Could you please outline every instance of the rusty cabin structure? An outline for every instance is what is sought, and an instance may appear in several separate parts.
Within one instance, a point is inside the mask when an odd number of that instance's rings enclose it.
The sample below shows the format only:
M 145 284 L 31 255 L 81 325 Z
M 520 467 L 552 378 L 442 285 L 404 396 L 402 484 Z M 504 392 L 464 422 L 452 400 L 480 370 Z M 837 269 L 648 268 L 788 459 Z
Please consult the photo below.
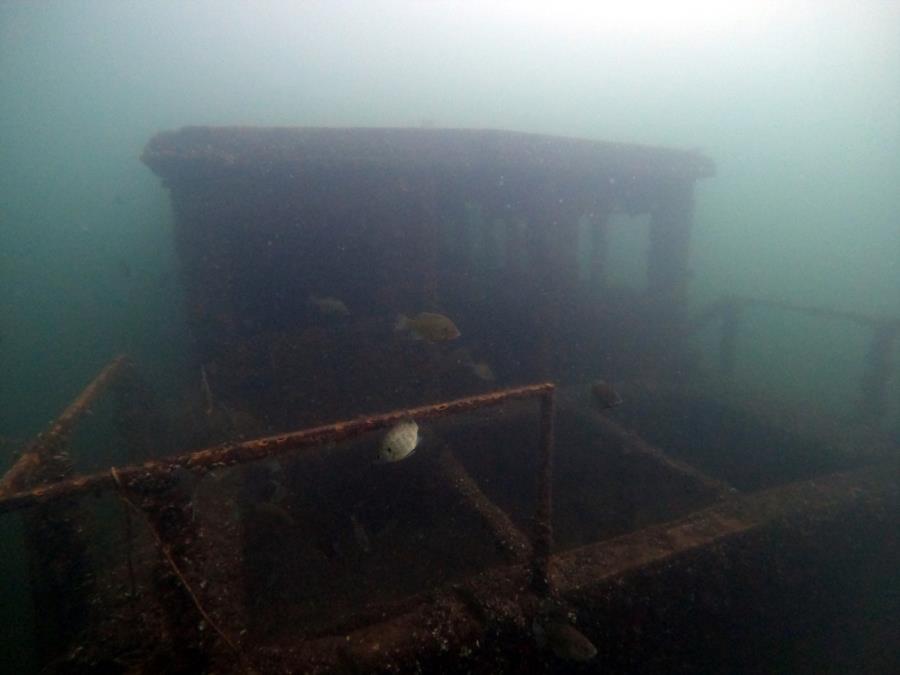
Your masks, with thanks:
M 308 411 L 307 423 L 381 406 L 409 405 L 474 391 L 483 383 L 447 374 L 447 364 L 393 339 L 392 326 L 398 314 L 437 311 L 454 318 L 473 357 L 490 363 L 502 383 L 519 384 L 538 380 L 571 381 L 588 373 L 621 378 L 645 375 L 660 379 L 677 370 L 684 319 L 694 181 L 714 174 L 711 160 L 690 152 L 500 131 L 417 129 L 187 128 L 157 135 L 146 147 L 142 160 L 164 180 L 170 192 L 176 220 L 176 237 L 198 356 L 216 393 L 279 424 L 300 422 L 287 411 Z M 650 215 L 646 289 L 611 288 L 606 282 L 607 221 L 615 213 Z M 308 299 L 315 295 L 345 299 L 351 314 L 346 321 L 321 316 Z
M 161 458 L 154 433 L 166 423 L 127 357 L 109 363 L 0 481 L 0 514 L 22 511 L 39 651 L 46 672 L 757 672 L 789 667 L 794 672 L 892 672 L 899 663 L 900 473 L 896 445 L 875 432 L 849 428 L 691 380 L 687 337 L 700 326 L 720 322 L 722 370 L 733 371 L 739 316 L 756 302 L 728 297 L 690 318 L 685 305 L 693 185 L 714 171 L 708 159 L 688 152 L 496 131 L 412 129 L 305 129 L 187 128 L 152 138 L 142 158 L 169 187 L 201 388 L 193 376 L 186 431 L 174 432 L 179 453 Z M 69 452 L 76 427 L 109 391 L 128 465 L 75 476 Z M 608 220 L 617 213 L 650 215 L 645 287 L 619 288 L 606 281 Z M 407 417 L 431 423 L 428 451 L 381 470 L 371 465 L 372 435 Z M 416 342 L 394 332 L 398 312 L 444 312 L 459 324 L 462 346 Z M 562 621 L 575 625 L 599 650 L 587 664 L 536 643 L 535 628 Z M 591 406 L 586 381 L 599 375 L 618 381 L 627 404 L 609 414 Z M 124 515 L 121 528 L 92 522 L 90 495 L 116 495 Z M 872 356 L 861 389 L 876 404 L 885 399 Z M 349 309 L 323 312 L 310 296 L 341 298 Z M 487 382 L 467 368 L 475 360 L 490 362 L 497 379 Z M 896 324 L 865 320 L 879 346 Z

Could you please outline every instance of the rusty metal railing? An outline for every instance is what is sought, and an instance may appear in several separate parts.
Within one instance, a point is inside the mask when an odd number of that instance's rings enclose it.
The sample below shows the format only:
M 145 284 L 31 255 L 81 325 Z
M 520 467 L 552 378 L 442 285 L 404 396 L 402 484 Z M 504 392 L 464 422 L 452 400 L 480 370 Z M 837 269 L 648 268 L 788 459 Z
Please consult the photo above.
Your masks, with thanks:
M 223 444 L 193 452 L 43 484 L 0 497 L 0 514 L 33 507 L 45 508 L 55 504 L 70 505 L 72 498 L 115 489 L 128 505 L 143 512 L 147 518 L 169 576 L 177 579 L 175 586 L 158 573 L 156 587 L 176 652 L 183 654 L 209 649 L 209 639 L 195 636 L 197 621 L 186 620 L 192 606 L 243 662 L 242 649 L 213 620 L 185 572 L 188 561 L 201 559 L 190 505 L 172 489 L 177 483 L 177 472 L 185 470 L 198 474 L 301 450 L 312 450 L 325 444 L 349 440 L 364 434 L 387 428 L 404 419 L 422 420 L 459 414 L 517 399 L 538 398 L 540 402 L 540 452 L 538 484 L 538 502 L 535 510 L 533 541 L 517 529 L 507 515 L 485 495 L 447 447 L 437 461 L 444 476 L 470 506 L 482 516 L 508 557 L 524 563 L 530 556 L 531 589 L 537 596 L 550 596 L 552 587 L 550 561 L 553 538 L 551 515 L 555 384 L 545 383 L 506 389 L 444 402 L 368 416 L 242 442 Z
M 862 417 L 876 421 L 884 417 L 887 411 L 889 382 L 894 372 L 892 361 L 893 350 L 900 334 L 900 318 L 891 316 L 881 316 L 792 303 L 768 299 L 727 295 L 714 302 L 694 317 L 689 326 L 691 332 L 697 331 L 714 322 L 719 324 L 719 351 L 720 369 L 725 378 L 731 378 L 736 368 L 738 342 L 745 311 L 751 307 L 761 307 L 813 317 L 852 323 L 871 331 L 870 345 L 865 356 L 859 382 L 859 412 Z
M 90 571 L 82 529 L 84 520 L 77 503 L 63 499 L 50 504 L 44 504 L 23 514 L 23 549 L 29 570 L 31 598 L 34 606 L 34 641 L 36 654 L 48 659 L 74 638 L 86 623 L 89 600 L 94 591 L 94 578 Z M 119 355 L 105 366 L 46 429 L 27 444 L 22 454 L 0 479 L 0 499 L 73 476 L 73 465 L 69 450 L 72 435 L 80 420 L 91 411 L 96 401 L 116 382 L 123 382 L 132 371 L 130 359 Z
M 540 398 L 542 403 L 542 443 L 551 443 L 551 449 L 542 451 L 542 455 L 552 452 L 552 428 L 554 384 L 545 383 L 507 389 L 414 408 L 402 409 L 374 416 L 358 418 L 237 443 L 227 443 L 193 452 L 146 462 L 142 464 L 116 468 L 117 480 L 109 470 L 70 478 L 6 495 L 0 498 L 0 514 L 54 501 L 62 498 L 114 489 L 120 484 L 130 485 L 139 481 L 167 475 L 178 468 L 201 473 L 216 469 L 268 458 L 276 455 L 318 446 L 328 443 L 348 440 L 363 434 L 387 428 L 404 419 L 429 419 L 457 414 L 501 403 L 512 399 Z

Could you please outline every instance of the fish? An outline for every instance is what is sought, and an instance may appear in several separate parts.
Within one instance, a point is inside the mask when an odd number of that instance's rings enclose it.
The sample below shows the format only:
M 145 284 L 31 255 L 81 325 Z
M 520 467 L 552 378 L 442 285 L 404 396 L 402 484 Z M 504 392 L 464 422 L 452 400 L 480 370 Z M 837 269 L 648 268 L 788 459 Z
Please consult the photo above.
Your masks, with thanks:
M 417 448 L 419 441 L 419 428 L 414 420 L 405 420 L 398 423 L 387 432 L 379 447 L 377 461 L 381 463 L 400 461 L 410 456 Z
M 461 334 L 457 327 L 451 319 L 442 314 L 429 312 L 422 312 L 411 318 L 401 314 L 398 318 L 394 330 L 398 332 L 406 330 L 410 331 L 414 338 L 421 339 L 431 342 L 441 342 L 457 339 Z
M 309 295 L 308 302 L 316 307 L 322 314 L 332 316 L 348 316 L 350 313 L 348 308 L 342 300 L 334 297 L 321 297 L 314 295 Z
M 566 621 L 555 619 L 540 621 L 536 618 L 531 626 L 537 643 L 540 648 L 548 648 L 560 659 L 577 662 L 588 662 L 597 655 L 597 648 L 583 633 Z
M 618 406 L 624 401 L 612 385 L 603 380 L 596 380 L 591 383 L 590 388 L 593 402 L 596 408 L 603 410 Z
M 496 377 L 488 362 L 481 361 L 483 362 L 474 362 L 469 364 L 470 369 L 475 376 L 484 381 L 489 382 L 494 381 Z

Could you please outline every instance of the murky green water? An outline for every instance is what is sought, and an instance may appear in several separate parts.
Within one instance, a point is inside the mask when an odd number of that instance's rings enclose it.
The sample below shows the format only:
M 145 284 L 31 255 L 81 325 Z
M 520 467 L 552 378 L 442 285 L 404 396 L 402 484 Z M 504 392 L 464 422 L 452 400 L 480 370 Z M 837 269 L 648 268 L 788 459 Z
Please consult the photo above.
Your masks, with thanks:
M 636 8 L 598 10 L 588 3 L 554 6 L 544 3 L 482 7 L 477 3 L 325 2 L 265 5 L 233 2 L 45 3 L 11 2 L 0 4 L 0 436 L 24 440 L 43 428 L 113 354 L 132 354 L 164 397 L 177 391 L 192 353 L 172 237 L 172 215 L 166 190 L 137 157 L 153 133 L 186 125 L 417 126 L 496 128 L 702 150 L 717 163 L 717 176 L 698 182 L 691 259 L 690 304 L 696 309 L 727 292 L 881 315 L 900 315 L 900 24 L 900 10 L 890 3 L 694 3 L 678 13 L 667 3 L 632 3 Z M 737 378 L 795 402 L 804 402 L 837 415 L 852 414 L 869 333 L 855 326 L 759 308 L 748 315 L 739 348 Z M 0 671 L 26 662 L 28 598 L 14 523 L 2 521 L 0 568 L 0 606 L 10 630 L 0 646 Z M 612 281 L 640 286 L 647 228 L 623 216 L 611 229 Z M 697 339 L 704 361 L 716 362 L 714 336 Z M 887 424 L 896 424 L 900 401 L 892 385 Z

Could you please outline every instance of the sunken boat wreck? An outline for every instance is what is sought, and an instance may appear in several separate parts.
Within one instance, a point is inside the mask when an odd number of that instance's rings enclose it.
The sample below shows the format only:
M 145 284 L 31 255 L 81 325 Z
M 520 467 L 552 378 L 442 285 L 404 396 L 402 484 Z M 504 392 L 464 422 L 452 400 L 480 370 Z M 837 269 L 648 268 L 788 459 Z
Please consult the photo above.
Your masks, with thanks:
M 695 182 L 714 176 L 713 162 L 694 152 L 498 131 L 422 129 L 190 128 L 158 134 L 141 158 L 169 189 L 195 365 L 183 401 L 160 402 L 127 356 L 113 359 L 47 430 L 37 436 L 0 484 L 0 512 L 21 519 L 32 584 L 36 654 L 45 671 L 106 673 L 897 672 L 900 666 L 900 455 L 883 422 L 897 320 L 729 297 L 692 313 L 689 302 L 689 253 Z M 853 321 L 872 338 L 858 384 L 859 424 L 840 423 L 738 387 L 733 376 L 742 317 L 752 311 L 816 314 L 822 321 Z M 77 472 L 77 439 L 89 409 L 105 415 L 128 464 Z M 635 288 L 611 278 L 611 232 L 621 218 L 646 231 L 645 283 Z M 373 462 L 386 430 L 409 420 L 419 424 L 420 448 L 399 462 Z M 718 366 L 704 368 L 693 337 L 712 334 Z M 429 333 L 436 315 L 452 323 L 456 332 Z

